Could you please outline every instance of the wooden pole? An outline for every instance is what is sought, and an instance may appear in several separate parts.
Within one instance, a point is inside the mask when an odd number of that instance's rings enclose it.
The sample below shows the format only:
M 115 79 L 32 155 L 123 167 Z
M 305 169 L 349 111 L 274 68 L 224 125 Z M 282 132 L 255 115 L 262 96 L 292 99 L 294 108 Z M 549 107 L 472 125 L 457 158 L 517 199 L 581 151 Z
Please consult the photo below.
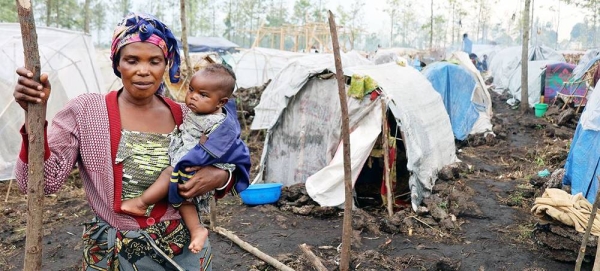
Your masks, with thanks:
M 182 42 L 184 57 L 185 58 L 186 70 L 185 79 L 183 84 L 188 86 L 194 73 L 189 54 L 189 47 L 187 39 L 187 25 L 185 4 L 185 0 L 180 0 L 180 18 L 182 26 L 181 42 Z
M 575 268 L 574 270 L 577 271 L 581 270 L 581 267 L 583 259 L 584 258 L 588 240 L 590 235 L 591 228 L 593 227 L 593 224 L 597 210 L 597 202 L 599 199 L 598 195 L 599 196 L 600 194 L 597 194 L 595 203 L 593 205 L 592 213 L 591 213 L 585 233 L 579 250 Z M 594 264 L 594 268 L 596 265 L 596 261 L 598 260 L 597 258 Z M 600 249 L 597 249 L 597 254 Z M 600 189 L 597 191 L 600 192 Z
M 27 117 L 29 150 L 28 163 L 28 183 L 27 187 L 28 199 L 28 204 L 24 266 L 23 270 L 41 270 L 42 260 L 42 233 L 43 209 L 44 177 L 43 166 L 45 150 L 44 147 L 44 127 L 46 111 L 45 102 L 41 104 L 28 104 Z M 34 74 L 33 79 L 40 83 L 40 71 L 41 67 L 37 39 L 32 3 L 28 0 L 16 0 L 23 43 L 25 63 L 25 67 Z
M 327 269 L 322 263 L 320 259 L 310 250 L 309 246 L 305 244 L 301 244 L 300 246 L 299 244 L 300 249 L 302 250 L 304 254 L 313 265 L 317 271 L 327 271 Z
M 389 156 L 389 134 L 387 122 L 387 106 L 385 100 L 382 96 L 381 100 L 382 108 L 382 140 L 384 160 L 384 178 L 385 184 L 387 188 L 386 190 L 387 206 L 388 214 L 391 218 L 393 215 L 393 199 L 392 194 L 393 190 L 391 186 L 389 165 L 390 167 Z
M 587 244 L 595 218 L 597 212 L 598 206 L 600 199 L 600 189 L 598 189 L 593 206 L 584 236 L 581 244 L 576 262 L 575 271 L 579 271 L 581 268 L 582 262 L 585 255 Z M 594 268 L 596 271 L 596 262 L 599 261 L 597 256 L 596 258 L 594 264 Z M 596 253 L 598 257 L 598 252 L 600 249 L 597 248 L 597 252 Z M 599 183 L 600 181 L 600 177 L 598 177 Z
M 351 166 L 349 126 L 349 120 L 346 96 L 344 75 L 343 73 L 337 29 L 333 13 L 329 9 L 329 25 L 331 34 L 336 72 L 336 77 L 338 85 L 338 92 L 340 101 L 342 118 L 341 136 L 343 143 L 344 171 L 345 195 L 344 211 L 343 226 L 342 243 L 340 263 L 340 270 L 345 271 L 349 270 L 350 254 L 352 231 L 352 208 L 353 204 L 352 199 Z
M 214 196 L 212 197 L 211 197 L 209 205 L 210 206 L 209 221 L 210 225 L 210 229 L 214 231 L 214 230 L 217 225 L 216 219 L 217 215 L 217 213 L 216 200 Z
M 523 22 L 522 50 L 521 63 L 521 97 L 520 106 L 521 112 L 525 113 L 529 110 L 528 91 L 528 46 L 529 40 L 530 22 L 530 18 L 529 13 L 531 0 L 525 0 L 525 6 L 523 16 L 522 18 Z
M 276 259 L 268 255 L 261 251 L 257 248 L 242 240 L 237 236 L 231 232 L 221 227 L 216 226 L 214 229 L 215 232 L 222 235 L 227 238 L 231 240 L 243 249 L 245 250 L 279 270 L 288 271 L 295 271 L 293 269 L 280 262 Z

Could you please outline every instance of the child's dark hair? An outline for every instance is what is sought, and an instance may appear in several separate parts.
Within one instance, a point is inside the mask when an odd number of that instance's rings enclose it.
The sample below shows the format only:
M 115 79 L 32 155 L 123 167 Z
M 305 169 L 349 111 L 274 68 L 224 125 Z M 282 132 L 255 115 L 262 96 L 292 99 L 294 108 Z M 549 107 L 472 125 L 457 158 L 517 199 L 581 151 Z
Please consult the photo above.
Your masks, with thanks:
M 222 64 L 215 63 L 211 63 L 201 70 L 200 69 L 199 73 L 213 76 L 217 76 L 220 79 L 227 96 L 231 96 L 235 88 L 236 82 L 236 77 L 234 72 L 228 67 Z

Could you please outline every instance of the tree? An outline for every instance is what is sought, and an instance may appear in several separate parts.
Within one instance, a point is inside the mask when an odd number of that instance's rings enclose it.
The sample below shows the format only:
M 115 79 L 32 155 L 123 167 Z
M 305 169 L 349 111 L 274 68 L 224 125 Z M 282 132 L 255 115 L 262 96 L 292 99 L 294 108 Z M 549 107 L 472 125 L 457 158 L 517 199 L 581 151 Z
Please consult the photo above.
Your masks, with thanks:
M 90 4 L 91 0 L 85 0 L 83 14 L 84 12 L 84 22 L 83 29 L 84 33 L 89 34 L 90 32 L 90 15 L 91 17 L 90 10 Z
M 396 22 L 397 22 L 396 17 L 400 15 L 400 10 L 399 6 L 400 4 L 400 0 L 386 0 L 387 6 L 383 11 L 389 15 L 390 19 L 390 46 L 388 47 L 393 47 L 394 35 L 394 30 Z
M 360 34 L 364 31 L 363 28 L 363 10 L 364 4 L 362 0 L 354 0 L 352 4 L 348 5 L 350 6 L 348 10 L 345 9 L 343 5 L 338 5 L 337 10 L 337 18 L 339 18 L 339 25 L 343 26 L 344 30 L 343 34 L 341 36 L 346 38 L 351 51 L 355 47 Z
M 591 23 L 592 25 L 590 30 L 591 34 L 591 47 L 596 47 L 597 41 L 597 29 L 598 19 L 600 4 L 600 0 L 562 0 L 568 4 L 574 5 L 588 11 L 588 16 L 585 17 L 591 17 Z
M 310 12 L 311 6 L 311 1 L 309 0 L 297 0 L 294 4 L 293 11 L 292 22 L 298 25 L 305 25 L 307 21 L 307 16 Z
M 12 0 L 0 0 L 0 21 L 5 22 L 18 22 L 17 9 L 16 5 L 16 1 Z
M 94 1 L 91 8 L 92 12 L 91 11 L 90 25 L 91 29 L 96 29 L 97 37 L 99 41 L 105 40 L 101 38 L 104 28 L 107 23 L 106 15 L 108 7 L 104 1 Z M 108 39 L 107 40 L 108 43 Z
M 521 96 L 520 107 L 522 112 L 525 113 L 529 110 L 528 91 L 528 44 L 529 40 L 530 20 L 530 8 L 531 0 L 525 0 L 525 6 L 522 19 L 523 21 L 523 29 L 521 65 Z

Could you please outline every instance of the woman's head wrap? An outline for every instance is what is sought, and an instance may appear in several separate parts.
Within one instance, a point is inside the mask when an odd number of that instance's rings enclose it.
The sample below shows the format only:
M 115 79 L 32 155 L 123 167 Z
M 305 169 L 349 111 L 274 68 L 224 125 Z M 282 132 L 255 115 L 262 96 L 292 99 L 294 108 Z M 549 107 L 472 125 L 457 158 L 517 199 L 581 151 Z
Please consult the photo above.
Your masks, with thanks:
M 119 59 L 115 59 L 122 47 L 128 44 L 136 42 L 148 42 L 156 45 L 162 50 L 167 61 L 167 65 L 169 70 L 169 78 L 172 83 L 178 83 L 180 74 L 179 68 L 180 64 L 180 57 L 177 44 L 177 40 L 169 28 L 163 23 L 153 16 L 148 14 L 134 12 L 127 14 L 117 26 L 114 32 L 111 47 L 111 58 L 114 72 L 118 77 L 122 77 L 120 73 L 117 69 Z

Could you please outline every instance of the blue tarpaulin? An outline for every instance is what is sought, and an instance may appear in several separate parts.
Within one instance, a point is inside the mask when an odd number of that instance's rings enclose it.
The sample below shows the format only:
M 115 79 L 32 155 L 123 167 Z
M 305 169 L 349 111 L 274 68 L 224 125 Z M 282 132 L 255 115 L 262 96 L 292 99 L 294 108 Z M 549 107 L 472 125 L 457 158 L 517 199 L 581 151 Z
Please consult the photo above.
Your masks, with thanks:
M 463 140 L 467 138 L 479 116 L 476 106 L 472 101 L 472 97 L 476 84 L 475 79 L 468 70 L 458 65 L 447 62 L 438 62 L 429 65 L 423 72 L 423 73 L 431 83 L 436 91 L 441 95 L 447 112 L 450 118 L 452 128 L 455 138 L 459 140 Z
M 580 192 L 592 203 L 595 201 L 595 196 L 598 190 L 598 180 L 597 178 L 600 174 L 600 88 L 596 87 L 590 96 L 586 108 L 582 114 L 573 138 L 565 166 L 565 174 L 563 178 L 563 184 L 567 185 L 571 185 L 571 193 L 574 195 Z

